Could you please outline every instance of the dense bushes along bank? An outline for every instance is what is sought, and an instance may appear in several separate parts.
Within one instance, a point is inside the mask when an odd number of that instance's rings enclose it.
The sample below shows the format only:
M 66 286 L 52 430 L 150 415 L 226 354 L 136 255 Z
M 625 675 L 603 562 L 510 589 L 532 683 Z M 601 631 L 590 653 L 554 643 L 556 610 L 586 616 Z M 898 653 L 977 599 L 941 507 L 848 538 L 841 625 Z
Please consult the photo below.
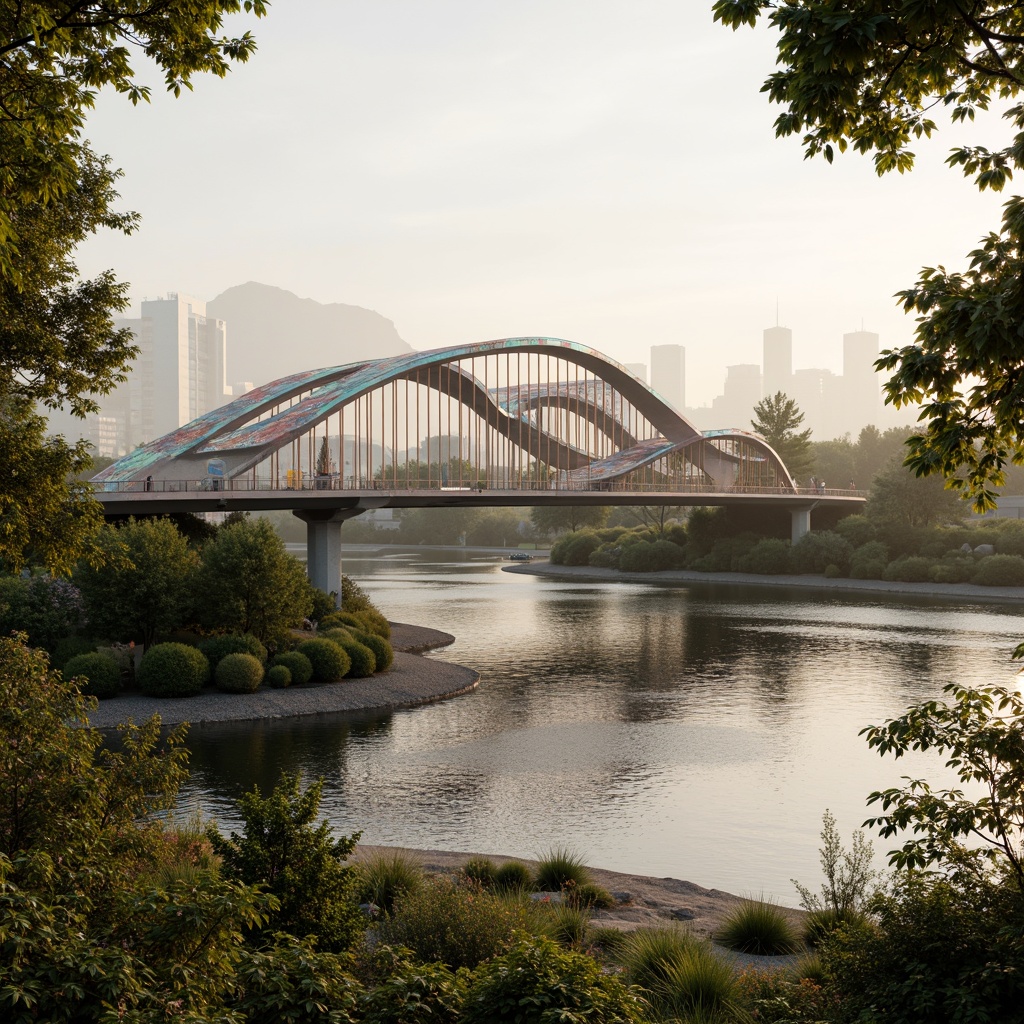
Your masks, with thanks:
M 551 563 L 558 565 L 587 565 L 640 573 L 683 568 L 700 572 L 737 572 L 768 575 L 823 574 L 828 577 L 910 582 L 969 583 L 985 586 L 1024 586 L 1024 521 L 992 519 L 969 525 L 908 527 L 882 523 L 866 515 L 847 516 L 831 530 L 809 532 L 795 545 L 782 538 L 765 536 L 750 528 L 732 532 L 722 510 L 695 509 L 685 524 L 675 522 L 660 532 L 649 528 L 584 530 L 562 536 L 551 548 Z

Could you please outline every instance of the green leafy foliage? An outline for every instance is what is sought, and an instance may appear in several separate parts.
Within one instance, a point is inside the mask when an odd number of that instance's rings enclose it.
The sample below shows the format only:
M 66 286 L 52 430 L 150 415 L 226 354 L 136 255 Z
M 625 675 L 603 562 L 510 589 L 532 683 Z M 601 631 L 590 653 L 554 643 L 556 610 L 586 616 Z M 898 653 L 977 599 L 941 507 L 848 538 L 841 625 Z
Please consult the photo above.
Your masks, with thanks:
M 121 669 L 113 658 L 106 654 L 95 652 L 79 655 L 70 659 L 64 669 L 64 676 L 76 679 L 83 694 L 100 698 L 115 697 L 121 690 Z
M 185 697 L 197 695 L 210 678 L 209 663 L 203 654 L 196 648 L 181 643 L 163 643 L 150 648 L 145 652 L 138 670 L 137 681 L 140 690 L 148 696 Z
M 133 519 L 119 527 L 106 526 L 97 534 L 96 543 L 102 559 L 96 564 L 81 562 L 74 576 L 82 594 L 92 634 L 119 641 L 137 641 L 150 646 L 157 637 L 180 627 L 190 612 L 199 563 L 198 555 L 168 519 Z
M 274 664 L 267 669 L 265 679 L 268 685 L 274 688 L 285 688 L 291 685 L 292 681 L 292 675 L 289 669 L 283 664 Z
M 312 669 L 311 679 L 316 682 L 334 682 L 344 678 L 351 666 L 348 654 L 343 648 L 329 640 L 320 638 L 314 638 L 301 642 L 297 648 L 297 652 L 306 658 Z
M 850 543 L 838 534 L 831 531 L 813 531 L 806 534 L 791 548 L 790 561 L 792 571 L 799 573 L 822 573 L 829 564 L 837 565 L 844 573 L 849 570 L 853 552 Z
M 383 637 L 376 634 L 353 630 L 352 634 L 355 640 L 364 646 L 370 649 L 374 656 L 376 672 L 382 672 L 390 668 L 394 660 L 394 651 L 390 642 Z
M 645 1005 L 638 995 L 613 976 L 605 974 L 593 959 L 580 953 L 562 949 L 548 938 L 523 939 L 506 953 L 495 957 L 476 971 L 466 997 L 461 1024 L 548 1024 L 557 1020 L 569 1024 L 634 1024 L 645 1019 Z
M 231 654 L 240 653 L 252 655 L 263 664 L 267 660 L 267 651 L 263 644 L 252 635 L 229 635 L 209 637 L 200 643 L 199 648 L 209 661 L 211 668 L 215 673 L 221 660 Z
M 353 678 L 363 678 L 373 675 L 376 670 L 376 661 L 372 650 L 359 642 L 347 632 L 344 636 L 330 637 L 332 643 L 336 643 L 348 655 L 350 666 L 346 675 Z
M 824 878 L 820 897 L 803 884 L 792 880 L 800 896 L 800 905 L 807 911 L 830 911 L 842 918 L 863 910 L 877 875 L 871 865 L 873 854 L 871 847 L 861 831 L 854 831 L 848 851 L 843 845 L 836 826 L 836 820 L 827 808 L 823 815 L 823 825 L 821 834 L 820 861 Z
M 59 643 L 78 631 L 84 621 L 84 607 L 80 592 L 76 586 L 67 580 L 44 575 L 27 578 L 0 575 L 0 635 L 9 635 L 14 632 L 25 633 L 33 645 L 55 652 Z M 59 667 L 64 662 L 54 661 Z
M 268 521 L 263 519 L 247 519 L 224 526 L 215 539 L 204 546 L 198 584 L 197 613 L 202 624 L 208 628 L 238 633 L 250 633 L 263 643 L 289 627 L 300 625 L 312 608 L 312 600 L 303 566 L 290 555 Z
M 464 967 L 471 968 L 511 948 L 519 932 L 531 930 L 533 909 L 526 901 L 506 898 L 487 891 L 469 882 L 462 883 L 442 877 L 429 880 L 423 885 L 399 898 L 391 915 L 379 926 L 379 937 L 384 943 L 408 947 L 422 961 L 440 961 L 452 968 Z
M 600 528 L 608 520 L 610 508 L 602 506 L 575 506 L 552 505 L 533 507 L 530 511 L 530 519 L 535 530 L 540 534 L 549 536 L 566 531 L 573 533 L 586 528 Z
M 602 543 L 597 534 L 590 530 L 573 531 L 560 538 L 551 546 L 550 561 L 556 565 L 587 565 L 591 556 Z
M 1017 587 L 1024 586 L 1024 558 L 1017 555 L 1007 555 L 995 554 L 982 559 L 978 564 L 976 570 L 971 578 L 971 582 L 977 584 L 985 586 L 1002 586 Z
M 291 675 L 291 681 L 300 686 L 309 683 L 313 676 L 313 666 L 309 658 L 299 650 L 276 654 L 273 660 L 273 666 L 282 666 L 288 669 Z
M 361 1005 L 363 1024 L 456 1024 L 459 1020 L 470 973 L 464 969 L 453 971 L 441 963 L 425 963 L 414 960 L 405 949 L 382 945 L 373 951 L 373 967 L 380 980 L 365 996 Z
M 238 801 L 244 829 L 225 840 L 215 832 L 210 835 L 215 849 L 222 858 L 224 875 L 249 885 L 262 884 L 278 900 L 279 909 L 270 916 L 266 931 L 286 931 L 297 936 L 316 935 L 319 948 L 332 953 L 348 949 L 362 933 L 363 919 L 355 900 L 356 872 L 344 862 L 358 842 L 359 834 L 334 838 L 326 821 L 313 825 L 319 813 L 323 780 L 316 781 L 302 793 L 298 776 L 285 775 L 267 798 L 255 788 Z
M 219 690 L 230 693 L 253 693 L 260 688 L 264 675 L 264 667 L 260 660 L 251 654 L 243 653 L 231 653 L 221 659 L 214 673 L 214 679 Z
M 810 428 L 802 431 L 798 429 L 804 420 L 804 414 L 799 411 L 796 401 L 779 391 L 775 395 L 766 397 L 754 406 L 754 418 L 751 422 L 754 431 L 761 435 L 773 450 L 778 454 L 794 480 L 801 480 L 809 470 L 812 460 L 810 440 L 812 432 Z

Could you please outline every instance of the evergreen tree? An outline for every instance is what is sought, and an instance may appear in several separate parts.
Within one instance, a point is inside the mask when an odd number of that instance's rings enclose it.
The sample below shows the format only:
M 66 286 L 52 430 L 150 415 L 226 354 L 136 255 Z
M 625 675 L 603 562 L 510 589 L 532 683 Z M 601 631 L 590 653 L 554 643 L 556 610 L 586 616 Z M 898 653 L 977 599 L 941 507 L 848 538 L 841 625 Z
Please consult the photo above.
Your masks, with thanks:
M 754 407 L 755 418 L 751 422 L 754 431 L 761 435 L 780 457 L 794 480 L 799 482 L 808 471 L 812 461 L 810 437 L 812 432 L 810 428 L 801 431 L 797 430 L 804 421 L 804 414 L 800 412 L 795 401 L 780 391 L 773 396 L 766 397 Z

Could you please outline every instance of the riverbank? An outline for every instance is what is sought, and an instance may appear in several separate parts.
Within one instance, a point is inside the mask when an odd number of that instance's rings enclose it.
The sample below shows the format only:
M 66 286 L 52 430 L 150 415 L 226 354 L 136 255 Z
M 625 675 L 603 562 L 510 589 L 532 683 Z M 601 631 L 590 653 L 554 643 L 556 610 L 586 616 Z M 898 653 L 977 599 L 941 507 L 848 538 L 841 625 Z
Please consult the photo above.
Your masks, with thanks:
M 364 679 L 347 679 L 341 682 L 274 689 L 265 687 L 252 694 L 229 694 L 210 690 L 192 698 L 158 698 L 132 692 L 102 701 L 90 718 L 90 726 L 109 730 L 130 719 L 139 723 L 158 713 L 164 725 L 256 720 L 314 715 L 334 712 L 383 711 L 425 704 L 470 692 L 479 684 L 480 675 L 472 669 L 424 657 L 421 653 L 450 645 L 456 639 L 451 634 L 421 626 L 392 622 L 392 644 L 395 650 L 394 665 L 387 671 Z
M 502 566 L 503 571 L 569 581 L 583 580 L 656 584 L 676 584 L 727 585 L 749 587 L 792 588 L 833 593 L 842 593 L 914 596 L 963 601 L 1024 604 L 1024 587 L 988 587 L 971 584 L 947 584 L 896 582 L 840 578 L 830 579 L 823 576 L 801 575 L 765 575 L 744 573 L 700 572 L 685 570 L 672 570 L 644 573 L 629 572 L 595 567 L 554 565 L 547 561 Z

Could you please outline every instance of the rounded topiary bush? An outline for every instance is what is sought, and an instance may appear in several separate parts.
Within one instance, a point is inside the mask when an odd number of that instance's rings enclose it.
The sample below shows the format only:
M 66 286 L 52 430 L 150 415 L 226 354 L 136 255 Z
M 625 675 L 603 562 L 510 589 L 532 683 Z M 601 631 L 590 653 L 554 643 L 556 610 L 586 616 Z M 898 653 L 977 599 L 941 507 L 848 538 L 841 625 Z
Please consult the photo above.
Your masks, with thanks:
M 97 646 L 95 642 L 81 637 L 72 636 L 60 639 L 53 649 L 51 657 L 51 664 L 62 669 L 66 678 L 70 678 L 66 671 L 66 665 L 73 658 L 80 655 L 94 652 Z
M 199 648 L 207 658 L 214 674 L 220 661 L 230 654 L 242 653 L 254 656 L 263 664 L 267 661 L 267 650 L 259 640 L 248 634 L 243 635 L 227 635 L 211 637 L 201 642 Z
M 349 658 L 350 666 L 347 675 L 353 678 L 363 678 L 374 674 L 376 670 L 376 661 L 372 650 L 349 635 L 347 638 L 340 638 L 331 642 L 337 643 Z
M 364 623 L 364 629 L 376 635 L 389 639 L 391 635 L 391 628 L 387 618 L 375 608 L 369 607 L 354 613 L 356 618 Z
M 932 574 L 935 564 L 933 560 L 922 556 L 909 556 L 889 563 L 884 572 L 882 578 L 887 581 L 914 582 L 929 582 L 932 578 Z
M 246 653 L 231 653 L 222 658 L 215 669 L 214 676 L 217 687 L 227 693 L 254 693 L 262 682 L 264 674 L 263 665 L 256 656 Z
M 790 543 L 784 539 L 768 538 L 760 541 L 745 555 L 738 562 L 739 571 L 757 574 L 785 574 L 789 571 Z
M 121 688 L 121 671 L 116 661 L 108 655 L 96 652 L 81 654 L 71 658 L 66 665 L 63 673 L 66 679 L 77 678 L 82 693 L 102 698 L 117 696 Z
M 363 629 L 365 624 L 353 613 L 342 611 L 337 611 L 327 616 L 318 623 L 318 635 L 322 635 L 325 630 L 338 627 L 351 627 L 359 629 Z
M 164 643 L 150 647 L 142 657 L 137 676 L 138 686 L 142 692 L 150 696 L 167 697 L 186 697 L 198 694 L 210 677 L 209 661 L 199 649 L 180 643 Z
M 341 641 L 352 639 L 352 633 L 346 628 L 336 626 L 326 630 L 319 631 L 317 635 L 320 638 L 326 639 L 336 643 L 341 643 Z
M 296 650 L 308 659 L 312 668 L 312 680 L 318 682 L 333 682 L 341 679 L 350 671 L 351 663 L 348 653 L 339 645 L 325 638 L 315 638 L 302 642 Z
M 292 674 L 286 666 L 281 664 L 276 664 L 267 669 L 265 677 L 266 682 L 273 688 L 284 688 L 290 686 L 292 679 Z
M 278 654 L 273 660 L 273 667 L 286 667 L 290 674 L 290 681 L 296 685 L 305 685 L 311 681 L 313 674 L 313 666 L 308 657 L 299 651 L 295 650 Z
M 982 559 L 970 582 L 985 586 L 1024 586 L 1024 558 L 1017 555 L 1005 555 L 995 554 Z
M 619 566 L 622 571 L 641 572 L 663 571 L 679 567 L 683 560 L 683 549 L 667 540 L 657 540 L 653 542 L 644 541 L 623 547 L 619 560 Z
M 354 638 L 373 652 L 376 664 L 376 671 L 381 672 L 390 668 L 394 660 L 394 654 L 393 647 L 387 639 L 374 633 L 355 632 Z

